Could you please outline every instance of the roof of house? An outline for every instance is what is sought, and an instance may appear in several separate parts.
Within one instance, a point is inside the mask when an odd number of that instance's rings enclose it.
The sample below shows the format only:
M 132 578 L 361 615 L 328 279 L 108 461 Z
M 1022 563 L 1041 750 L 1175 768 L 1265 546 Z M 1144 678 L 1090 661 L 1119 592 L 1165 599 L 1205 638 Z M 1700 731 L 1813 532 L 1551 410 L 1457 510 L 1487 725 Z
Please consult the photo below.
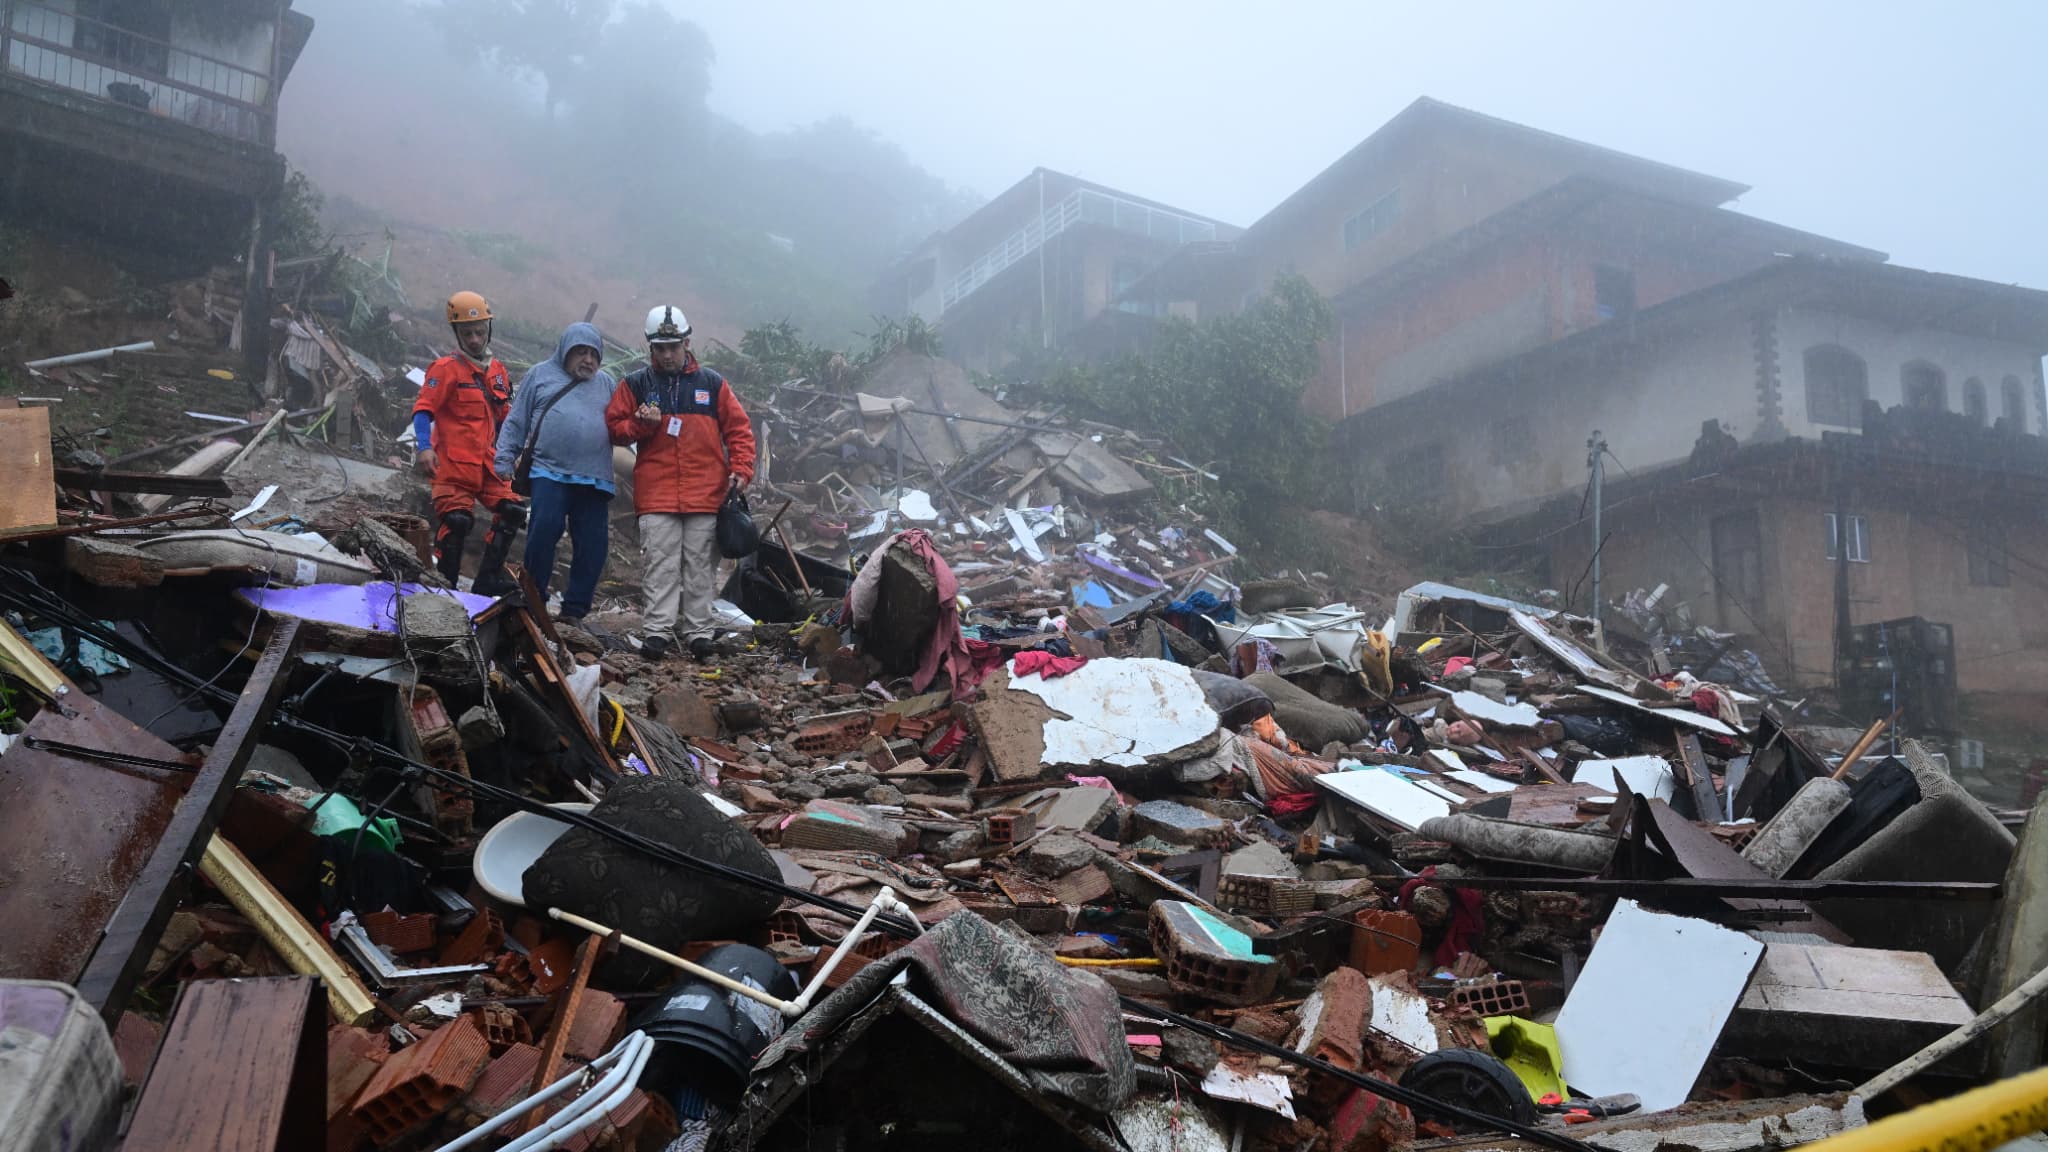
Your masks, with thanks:
M 1600 176 L 1615 184 L 1657 194 L 1669 199 L 1711 206 L 1722 204 L 1749 190 L 1748 185 L 1658 162 L 1466 109 L 1424 96 L 1412 103 L 1250 226 L 1252 234 L 1268 229 L 1385 158 L 1396 145 L 1420 133 L 1455 134 L 1496 141 L 1505 139 L 1570 156 L 1578 173 Z
M 993 242 L 1015 230 L 1020 215 L 1027 218 L 1037 210 L 1041 195 L 1040 180 L 1044 180 L 1043 203 L 1049 206 L 1078 189 L 1090 190 L 1148 207 L 1217 225 L 1219 236 L 1234 236 L 1243 230 L 1236 226 L 1174 206 L 1041 166 L 1009 188 L 1001 192 L 935 239 L 953 239 L 984 233 L 981 243 Z
M 1591 176 L 1573 176 L 1441 240 L 1335 295 L 1331 303 L 1342 311 L 1362 307 L 1414 286 L 1417 282 L 1497 245 L 1514 239 L 1595 219 L 1610 227 L 1683 234 L 1690 245 L 1741 244 L 1791 255 L 1883 262 L 1886 253 L 1766 221 L 1712 205 L 1668 199 Z

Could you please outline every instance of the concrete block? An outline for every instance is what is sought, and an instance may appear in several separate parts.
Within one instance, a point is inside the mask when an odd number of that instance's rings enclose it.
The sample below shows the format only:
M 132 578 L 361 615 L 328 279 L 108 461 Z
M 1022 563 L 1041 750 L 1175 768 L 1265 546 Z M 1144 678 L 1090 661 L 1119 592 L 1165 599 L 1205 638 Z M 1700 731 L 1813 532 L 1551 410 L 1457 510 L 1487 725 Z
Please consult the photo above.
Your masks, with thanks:
M 1889 1067 L 1973 1018 L 1973 1010 L 1927 954 L 1851 947 L 1819 946 L 1772 942 L 1767 947 L 1722 1035 L 1719 1052 L 1733 1054 L 1877 1071 Z
M 1168 800 L 1151 800 L 1137 805 L 1132 809 L 1133 829 L 1137 837 L 1154 836 L 1171 843 L 1197 848 L 1227 847 L 1231 842 L 1231 825 L 1204 811 Z
M 1025 851 L 1025 865 L 1032 872 L 1048 878 L 1058 878 L 1093 862 L 1096 856 L 1096 848 L 1074 837 L 1061 835 L 1050 835 L 1038 841 Z

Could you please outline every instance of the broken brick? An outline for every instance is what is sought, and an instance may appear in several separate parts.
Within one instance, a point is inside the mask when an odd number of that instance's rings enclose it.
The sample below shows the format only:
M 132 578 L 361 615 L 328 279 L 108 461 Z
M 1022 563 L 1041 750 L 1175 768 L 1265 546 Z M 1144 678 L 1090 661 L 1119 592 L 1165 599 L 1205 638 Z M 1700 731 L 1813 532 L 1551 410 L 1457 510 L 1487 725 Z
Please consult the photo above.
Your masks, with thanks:
M 582 994 L 563 1050 L 567 1056 L 587 1062 L 601 1056 L 613 1046 L 625 1015 L 625 1005 L 616 997 L 600 990 L 588 989 Z
M 472 1087 L 490 1060 L 487 1042 L 471 1017 L 464 1015 L 389 1059 L 365 1087 L 351 1112 L 366 1124 L 377 1141 L 384 1144 L 436 1118 Z
M 476 964 L 497 953 L 504 945 L 505 927 L 496 913 L 488 909 L 482 909 L 469 922 L 451 943 L 442 950 L 439 962 L 445 966 Z
M 798 731 L 792 742 L 797 751 L 813 756 L 827 756 L 857 750 L 872 730 L 873 718 L 868 712 L 857 712 L 812 721 Z

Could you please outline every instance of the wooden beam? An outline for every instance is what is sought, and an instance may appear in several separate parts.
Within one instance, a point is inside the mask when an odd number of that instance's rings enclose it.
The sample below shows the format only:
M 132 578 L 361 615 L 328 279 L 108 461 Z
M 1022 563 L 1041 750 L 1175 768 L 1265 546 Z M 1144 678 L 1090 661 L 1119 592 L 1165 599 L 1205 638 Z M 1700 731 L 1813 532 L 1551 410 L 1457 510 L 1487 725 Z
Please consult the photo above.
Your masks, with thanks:
M 532 1093 L 536 1093 L 559 1078 L 567 1044 L 583 996 L 596 963 L 603 939 L 595 934 L 588 934 L 578 946 L 569 983 L 557 993 L 556 1008 L 549 1034 L 543 1042 L 541 1059 L 531 1086 Z M 543 1121 L 545 1113 L 550 1113 L 555 1109 L 549 1108 L 544 1111 L 537 1111 L 517 1128 L 523 1132 Z
M 176 475 L 167 473 L 63 468 L 56 468 L 53 477 L 59 487 L 87 491 L 158 494 L 181 497 L 222 498 L 232 496 L 231 487 L 223 477 Z
M 81 997 L 98 1008 L 110 1028 L 117 1024 L 133 989 L 223 814 L 290 679 L 289 663 L 297 646 L 299 621 L 285 618 L 277 626 L 210 753 L 178 806 L 143 871 L 109 921 L 101 941 L 77 984 Z

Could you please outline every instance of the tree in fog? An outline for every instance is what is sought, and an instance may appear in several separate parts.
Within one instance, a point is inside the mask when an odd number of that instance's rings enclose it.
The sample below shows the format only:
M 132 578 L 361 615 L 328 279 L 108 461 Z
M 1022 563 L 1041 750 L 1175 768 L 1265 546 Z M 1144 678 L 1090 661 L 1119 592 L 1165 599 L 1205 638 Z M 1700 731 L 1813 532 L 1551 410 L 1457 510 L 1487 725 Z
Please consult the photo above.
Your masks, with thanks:
M 541 78 L 548 116 L 551 121 L 558 105 L 577 90 L 599 47 L 603 30 L 616 10 L 616 0 L 442 0 L 434 16 L 452 43 L 486 63 Z

